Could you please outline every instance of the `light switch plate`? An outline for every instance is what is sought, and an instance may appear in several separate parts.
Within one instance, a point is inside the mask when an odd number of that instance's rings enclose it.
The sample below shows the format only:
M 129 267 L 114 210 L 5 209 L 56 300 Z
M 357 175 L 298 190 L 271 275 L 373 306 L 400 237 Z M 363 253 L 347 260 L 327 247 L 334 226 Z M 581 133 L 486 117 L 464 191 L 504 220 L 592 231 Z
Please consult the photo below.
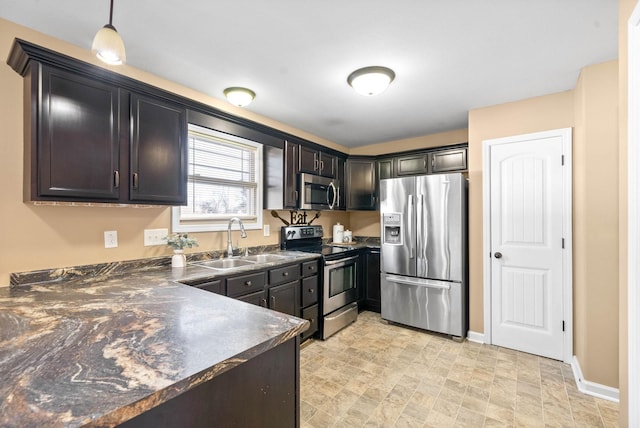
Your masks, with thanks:
M 167 243 L 166 237 L 168 236 L 168 228 L 159 228 L 157 229 L 144 229 L 144 246 L 149 246 L 166 245 Z
M 105 231 L 104 234 L 104 244 L 105 248 L 117 248 L 118 244 L 117 231 Z
M 270 236 L 270 226 L 269 224 L 265 224 L 263 228 L 264 236 L 266 237 Z

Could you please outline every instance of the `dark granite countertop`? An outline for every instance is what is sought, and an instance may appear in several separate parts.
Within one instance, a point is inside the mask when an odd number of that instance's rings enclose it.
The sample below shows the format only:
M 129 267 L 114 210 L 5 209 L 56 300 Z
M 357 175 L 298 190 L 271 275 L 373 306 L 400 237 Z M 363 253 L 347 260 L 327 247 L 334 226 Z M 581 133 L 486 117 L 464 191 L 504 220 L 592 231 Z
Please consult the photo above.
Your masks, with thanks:
M 224 297 L 175 282 L 232 273 L 191 266 L 181 270 L 162 266 L 118 274 L 83 276 L 41 285 L 26 285 L 0 289 L 0 427 L 36 427 L 113 426 L 144 412 L 296 336 L 308 327 L 307 321 Z M 252 269 L 234 269 L 233 273 L 269 266 L 257 263 Z

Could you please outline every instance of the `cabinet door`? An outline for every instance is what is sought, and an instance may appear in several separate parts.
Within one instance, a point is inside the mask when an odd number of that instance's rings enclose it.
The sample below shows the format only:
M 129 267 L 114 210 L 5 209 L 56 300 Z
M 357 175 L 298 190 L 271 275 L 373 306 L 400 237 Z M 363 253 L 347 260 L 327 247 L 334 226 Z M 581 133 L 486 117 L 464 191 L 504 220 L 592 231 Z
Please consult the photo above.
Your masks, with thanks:
M 132 122 L 131 129 L 131 147 L 130 200 L 134 202 L 146 202 L 158 204 L 181 205 L 186 205 L 187 192 L 187 135 L 186 108 L 150 97 L 132 94 L 130 117 Z
M 376 163 L 374 159 L 347 159 L 347 210 L 375 210 L 377 206 L 376 189 L 376 180 L 375 173 Z
M 300 145 L 289 141 L 285 141 L 284 154 L 285 159 L 284 176 L 284 208 L 297 208 L 298 202 L 297 178 L 298 168 Z
M 318 174 L 319 170 L 319 153 L 317 150 L 306 147 L 307 146 L 299 145 L 299 172 L 305 173 Z
M 434 152 L 430 154 L 431 158 L 431 172 L 436 173 L 458 171 L 462 171 L 467 170 L 467 149 L 464 148 L 460 149 L 455 149 L 451 150 Z
M 319 156 L 319 175 L 331 178 L 336 178 L 337 164 L 337 157 L 320 151 Z
M 336 176 L 339 182 L 338 185 L 338 197 L 337 210 L 346 210 L 347 206 L 346 199 L 347 195 L 345 173 L 346 175 L 346 159 L 339 157 L 337 160 Z
M 395 158 L 395 172 L 397 176 L 427 174 L 428 170 L 428 154 L 423 153 L 404 156 Z
M 60 70 L 42 66 L 41 86 L 38 117 L 31 117 L 30 121 L 39 121 L 36 146 L 31 149 L 31 156 L 37 156 L 37 166 L 32 163 L 31 178 L 32 182 L 31 195 L 32 199 L 83 201 L 81 200 L 117 200 L 119 196 L 119 91 L 116 87 Z
M 318 330 L 319 308 L 317 304 L 310 307 L 306 308 L 302 310 L 302 318 L 308 320 L 310 323 L 309 329 L 307 331 L 303 332 L 301 336 L 301 340 L 304 340 L 314 335 Z
M 268 291 L 268 307 L 276 311 L 294 316 L 298 316 L 299 307 L 298 303 L 298 292 L 300 285 L 299 281 L 292 282 L 269 288 Z
M 378 179 L 387 179 L 393 177 L 393 158 L 388 158 L 386 159 L 380 159 L 377 161 Z
M 318 303 L 318 297 L 319 279 L 317 275 L 312 276 L 308 277 L 302 279 L 302 292 L 301 290 L 302 297 L 301 299 L 303 308 L 307 307 L 314 304 Z
M 365 257 L 365 269 L 366 305 L 368 309 L 379 313 L 380 311 L 381 298 L 380 277 L 380 254 L 379 250 L 367 250 Z
M 258 306 L 264 307 L 268 306 L 267 305 L 265 297 L 265 293 L 263 290 L 256 292 L 241 296 L 235 298 L 238 300 Z

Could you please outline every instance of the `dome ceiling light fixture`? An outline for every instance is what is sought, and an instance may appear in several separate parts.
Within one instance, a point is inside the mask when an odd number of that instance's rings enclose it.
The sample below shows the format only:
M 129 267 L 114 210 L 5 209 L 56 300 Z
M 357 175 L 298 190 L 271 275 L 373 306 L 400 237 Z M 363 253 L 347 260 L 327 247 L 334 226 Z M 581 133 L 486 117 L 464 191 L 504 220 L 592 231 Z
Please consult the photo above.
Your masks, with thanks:
M 126 57 L 124 44 L 122 39 L 115 28 L 112 24 L 113 12 L 113 0 L 110 0 L 110 8 L 109 23 L 107 24 L 97 32 L 93 40 L 92 47 L 92 52 L 102 61 L 110 65 L 120 65 L 126 62 Z
M 242 107 L 246 106 L 252 102 L 256 95 L 255 92 L 249 89 L 241 87 L 230 87 L 225 89 L 224 89 L 223 93 L 227 99 L 230 103 L 237 106 Z
M 394 71 L 389 68 L 380 66 L 369 66 L 354 71 L 348 76 L 347 81 L 350 86 L 359 94 L 367 96 L 371 96 L 376 95 L 384 91 L 394 79 L 395 75 Z

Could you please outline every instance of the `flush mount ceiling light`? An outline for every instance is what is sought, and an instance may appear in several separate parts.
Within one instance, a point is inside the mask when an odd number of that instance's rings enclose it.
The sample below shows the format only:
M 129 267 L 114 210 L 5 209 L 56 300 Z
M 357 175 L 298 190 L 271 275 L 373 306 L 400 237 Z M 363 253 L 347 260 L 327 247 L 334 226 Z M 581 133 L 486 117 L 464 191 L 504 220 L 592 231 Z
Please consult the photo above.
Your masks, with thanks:
M 223 90 L 223 92 L 228 101 L 232 104 L 240 107 L 244 107 L 252 102 L 256 95 L 252 90 L 246 88 L 240 87 L 230 87 Z
M 371 66 L 356 70 L 348 76 L 347 81 L 359 95 L 371 96 L 378 94 L 384 91 L 394 79 L 395 75 L 394 71 L 389 68 L 380 66 Z
M 126 59 L 125 49 L 123 41 L 113 25 L 112 26 L 113 10 L 113 0 L 111 0 L 110 5 L 109 23 L 107 24 L 97 32 L 94 38 L 92 46 L 92 52 L 102 61 L 111 65 L 119 65 L 125 63 Z

